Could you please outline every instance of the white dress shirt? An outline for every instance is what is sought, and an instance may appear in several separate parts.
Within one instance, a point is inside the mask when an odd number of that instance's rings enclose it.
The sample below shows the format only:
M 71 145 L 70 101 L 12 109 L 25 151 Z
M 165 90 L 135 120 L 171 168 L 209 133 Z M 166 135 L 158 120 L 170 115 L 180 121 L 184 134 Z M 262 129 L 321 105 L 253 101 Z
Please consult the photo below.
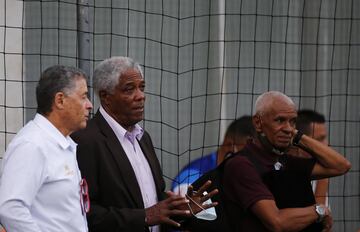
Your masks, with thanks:
M 142 128 L 137 124 L 135 125 L 134 130 L 130 132 L 126 130 L 118 123 L 100 106 L 100 112 L 114 132 L 122 146 L 133 169 L 138 183 L 141 191 L 144 207 L 147 208 L 154 205 L 158 202 L 154 179 L 152 173 L 151 169 L 148 162 L 139 145 L 138 140 L 140 140 L 144 132 Z M 149 229 L 154 232 L 160 231 L 158 226 L 154 226 Z
M 80 183 L 81 177 L 76 158 L 76 145 L 69 136 L 65 137 L 59 131 L 53 124 L 40 114 L 36 114 L 35 118 L 24 126 L 13 139 L 9 145 L 2 162 L 3 170 L 0 186 L 0 219 L 6 230 L 10 232 L 62 232 L 66 231 L 77 232 L 84 232 L 88 231 L 87 227 L 86 216 L 82 211 L 80 201 Z

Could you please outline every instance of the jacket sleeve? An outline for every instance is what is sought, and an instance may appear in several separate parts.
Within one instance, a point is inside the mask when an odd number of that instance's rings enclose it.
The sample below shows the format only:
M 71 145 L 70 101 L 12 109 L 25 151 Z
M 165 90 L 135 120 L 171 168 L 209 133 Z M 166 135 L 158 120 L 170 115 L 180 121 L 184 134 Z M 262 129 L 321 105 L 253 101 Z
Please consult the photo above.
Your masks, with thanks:
M 145 210 L 140 208 L 138 209 L 131 207 L 117 207 L 111 202 L 117 199 L 113 196 L 117 194 L 112 192 L 112 183 L 110 179 L 107 175 L 111 172 L 111 168 L 106 167 L 106 163 L 110 160 L 104 160 L 104 156 L 109 156 L 108 152 L 102 143 L 101 138 L 90 136 L 83 131 L 83 132 L 73 134 L 72 137 L 78 144 L 77 151 L 77 158 L 82 177 L 84 177 L 88 183 L 90 200 L 90 211 L 87 216 L 89 231 L 95 232 L 98 231 L 107 232 L 126 231 L 141 232 L 145 231 Z

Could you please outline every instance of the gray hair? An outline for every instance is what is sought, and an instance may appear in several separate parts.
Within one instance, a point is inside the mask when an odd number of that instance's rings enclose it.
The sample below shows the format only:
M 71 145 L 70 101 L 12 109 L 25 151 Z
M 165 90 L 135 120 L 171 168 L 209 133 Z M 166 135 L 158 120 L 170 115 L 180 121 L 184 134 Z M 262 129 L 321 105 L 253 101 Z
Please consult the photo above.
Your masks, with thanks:
M 52 111 L 52 107 L 56 93 L 62 92 L 66 95 L 71 94 L 75 87 L 75 81 L 81 78 L 87 80 L 87 76 L 83 70 L 73 67 L 69 67 L 61 65 L 55 65 L 48 68 L 42 73 L 39 81 L 36 88 L 37 112 L 43 115 L 48 115 Z
M 143 75 L 140 65 L 131 58 L 127 57 L 117 56 L 119 57 L 113 57 L 106 59 L 97 65 L 94 71 L 93 78 L 93 86 L 97 94 L 101 91 L 105 91 L 112 94 L 115 88 L 118 83 L 119 79 L 126 71 L 130 69 L 134 69 L 140 72 L 142 79 Z
M 277 99 L 281 99 L 288 103 L 289 104 L 294 106 L 295 108 L 295 103 L 293 102 L 291 98 L 281 92 L 277 91 L 270 91 L 262 94 L 258 97 L 255 103 L 255 114 L 258 115 L 262 115 L 266 113 L 270 108 L 273 104 L 273 102 Z

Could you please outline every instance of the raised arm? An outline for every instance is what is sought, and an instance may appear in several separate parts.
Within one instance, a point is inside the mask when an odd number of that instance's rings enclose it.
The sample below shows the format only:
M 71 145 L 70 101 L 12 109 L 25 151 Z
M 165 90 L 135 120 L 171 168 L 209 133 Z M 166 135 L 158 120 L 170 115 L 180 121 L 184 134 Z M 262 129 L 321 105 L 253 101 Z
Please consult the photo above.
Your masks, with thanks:
M 314 167 L 312 172 L 312 176 L 314 179 L 318 179 L 341 175 L 346 173 L 351 167 L 350 162 L 342 155 L 330 147 L 306 135 L 302 135 L 299 141 L 298 146 L 311 154 L 317 161 Z

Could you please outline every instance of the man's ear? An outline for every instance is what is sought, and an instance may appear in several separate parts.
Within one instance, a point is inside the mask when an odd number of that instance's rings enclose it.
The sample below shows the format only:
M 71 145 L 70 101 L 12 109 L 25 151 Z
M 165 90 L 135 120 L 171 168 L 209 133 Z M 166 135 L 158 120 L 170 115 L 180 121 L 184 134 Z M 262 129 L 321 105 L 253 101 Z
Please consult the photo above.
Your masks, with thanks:
M 66 107 L 64 106 L 65 100 L 65 94 L 62 92 L 57 92 L 54 97 L 54 107 L 57 109 L 63 109 Z
M 256 131 L 256 132 L 261 133 L 262 131 L 262 121 L 260 115 L 257 114 L 253 116 L 252 119 L 254 127 Z

